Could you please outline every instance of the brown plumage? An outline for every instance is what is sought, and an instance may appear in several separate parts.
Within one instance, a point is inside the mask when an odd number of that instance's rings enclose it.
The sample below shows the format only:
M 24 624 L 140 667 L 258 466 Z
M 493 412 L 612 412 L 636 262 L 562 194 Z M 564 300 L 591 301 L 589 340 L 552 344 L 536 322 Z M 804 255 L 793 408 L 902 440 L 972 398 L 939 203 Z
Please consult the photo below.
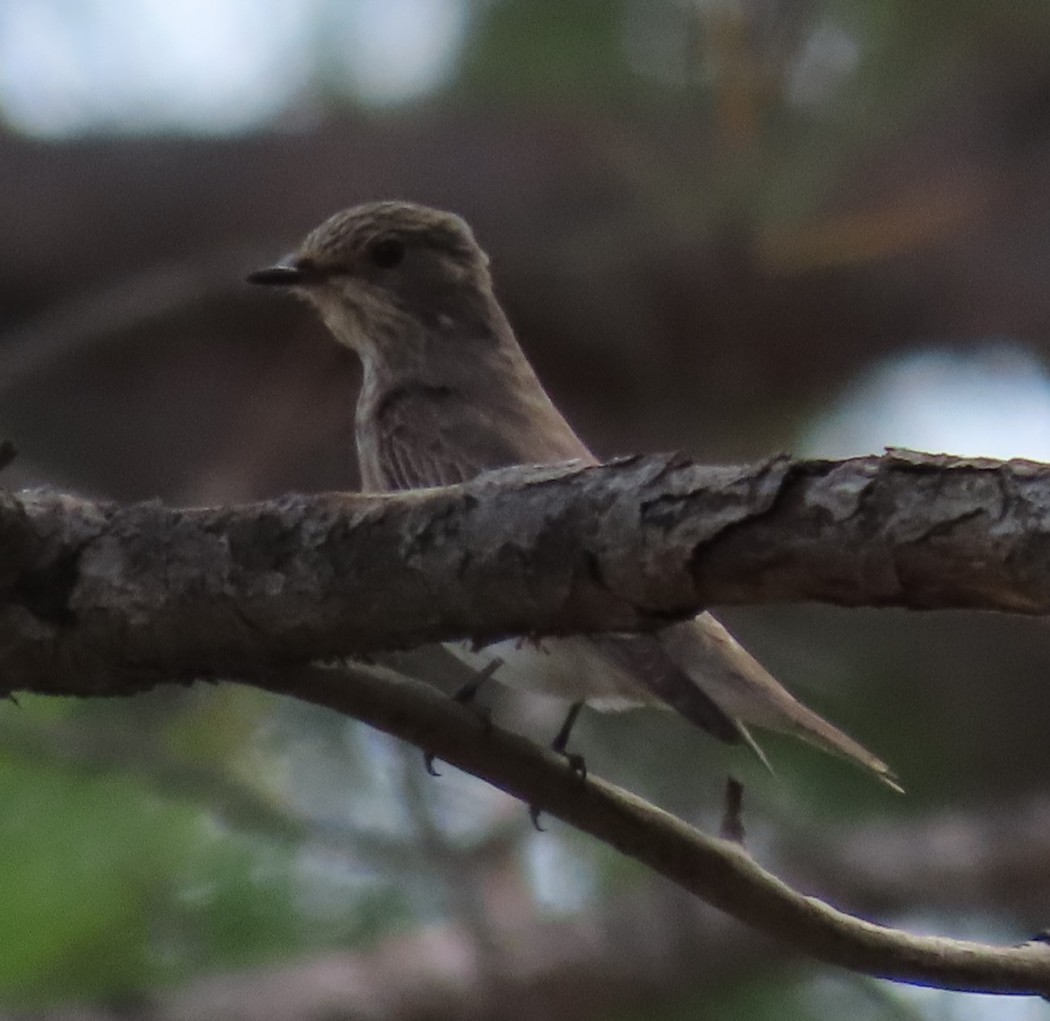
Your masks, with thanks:
M 277 266 L 250 275 L 254 283 L 289 286 L 315 306 L 338 341 L 360 354 L 365 372 L 355 419 L 362 483 L 367 490 L 384 491 L 464 482 L 485 470 L 519 464 L 580 460 L 595 464 L 595 459 L 550 400 L 525 357 L 493 293 L 487 259 L 465 222 L 451 214 L 404 202 L 380 202 L 341 211 L 309 234 L 298 250 Z M 748 743 L 761 757 L 746 728 L 747 723 L 792 733 L 865 767 L 893 788 L 898 788 L 886 764 L 794 699 L 709 613 L 651 636 L 575 637 L 545 640 L 540 648 L 504 641 L 477 653 L 460 644 L 452 650 L 479 668 L 498 655 L 504 662 L 495 675 L 498 681 L 609 709 L 662 701 L 723 741 Z

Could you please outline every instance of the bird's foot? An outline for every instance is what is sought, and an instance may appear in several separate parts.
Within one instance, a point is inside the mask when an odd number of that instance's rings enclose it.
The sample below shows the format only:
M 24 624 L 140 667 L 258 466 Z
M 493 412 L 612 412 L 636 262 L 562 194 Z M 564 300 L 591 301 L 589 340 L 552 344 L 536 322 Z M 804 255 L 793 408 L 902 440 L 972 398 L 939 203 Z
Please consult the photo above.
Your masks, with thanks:
M 719 835 L 724 839 L 738 844 L 743 847 L 745 840 L 745 830 L 743 822 L 743 785 L 733 777 L 728 777 L 724 793 L 723 814 Z
M 500 657 L 494 657 L 489 663 L 475 673 L 474 677 L 460 687 L 452 696 L 454 701 L 464 705 L 472 704 L 479 690 L 495 673 L 504 662 Z
M 487 732 L 491 727 L 491 711 L 486 707 L 477 704 L 475 700 L 477 693 L 485 682 L 489 680 L 502 664 L 503 660 L 496 657 L 480 670 L 476 672 L 474 677 L 459 688 L 452 696 L 453 701 L 471 709 L 484 725 Z M 442 774 L 434 767 L 435 754 L 424 751 L 424 763 L 426 771 L 430 776 L 438 777 Z
M 587 769 L 585 759 L 581 754 L 567 751 L 568 740 L 579 713 L 583 706 L 583 702 L 573 702 L 563 723 L 551 744 L 551 750 L 565 758 L 569 767 L 570 773 L 582 783 L 586 781 L 587 775 Z M 536 832 L 546 832 L 545 828 L 540 823 L 542 809 L 534 804 L 529 806 L 529 817 Z
M 568 740 L 577 718 L 583 706 L 583 702 L 574 702 L 551 745 L 552 750 L 565 758 L 572 773 L 582 781 L 586 781 L 587 771 L 585 759 L 581 754 L 567 751 Z

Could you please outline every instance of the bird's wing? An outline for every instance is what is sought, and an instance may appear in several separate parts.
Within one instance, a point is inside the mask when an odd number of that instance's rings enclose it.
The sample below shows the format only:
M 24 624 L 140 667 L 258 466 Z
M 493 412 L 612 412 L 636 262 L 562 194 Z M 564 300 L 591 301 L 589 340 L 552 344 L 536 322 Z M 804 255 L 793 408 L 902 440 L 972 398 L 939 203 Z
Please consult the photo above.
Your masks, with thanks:
M 543 394 L 523 413 L 521 409 L 494 407 L 467 397 L 453 387 L 428 385 L 418 382 L 400 385 L 371 400 L 368 412 L 358 415 L 357 436 L 363 484 L 371 490 L 402 489 L 454 484 L 467 481 L 487 470 L 522 464 L 549 463 L 577 459 L 597 463 Z
M 628 673 L 646 690 L 694 723 L 714 736 L 729 743 L 739 743 L 743 737 L 737 721 L 720 707 L 670 656 L 658 637 L 649 635 L 623 635 L 611 634 L 590 637 L 585 639 L 606 659 L 620 670 Z
M 692 620 L 671 626 L 660 633 L 659 640 L 667 652 L 724 713 L 742 722 L 795 735 L 821 748 L 853 761 L 870 771 L 890 787 L 900 790 L 893 773 L 883 761 L 797 700 L 707 612 Z
M 435 421 L 412 420 L 400 421 L 393 416 L 387 416 L 387 420 L 376 424 L 375 457 L 368 459 L 362 449 L 361 465 L 363 480 L 368 488 L 398 490 L 455 484 L 472 479 L 488 467 L 488 450 L 471 448 L 448 435 L 451 425 L 435 416 Z
M 538 641 L 509 639 L 474 650 L 468 643 L 449 643 L 449 650 L 477 671 L 497 659 L 501 662 L 493 677 L 509 687 L 586 703 L 602 711 L 618 711 L 645 704 L 667 704 L 716 737 L 733 744 L 746 739 L 736 721 L 720 709 L 689 676 L 677 666 L 655 637 L 627 635 L 549 637 Z

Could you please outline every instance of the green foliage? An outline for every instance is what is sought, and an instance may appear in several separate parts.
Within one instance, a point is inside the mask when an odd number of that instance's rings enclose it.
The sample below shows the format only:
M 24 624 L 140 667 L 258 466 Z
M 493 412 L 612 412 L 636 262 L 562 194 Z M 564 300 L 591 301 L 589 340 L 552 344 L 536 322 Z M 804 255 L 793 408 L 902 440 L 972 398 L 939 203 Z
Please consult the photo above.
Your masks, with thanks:
M 124 994 L 184 975 L 195 965 L 241 962 L 296 942 L 288 881 L 287 853 L 261 852 L 248 841 L 214 829 L 191 807 L 161 803 L 134 780 L 113 775 L 81 776 L 0 756 L 0 795 L 5 809 L 0 821 L 0 943 L 0 1001 L 28 1005 L 67 999 Z
M 232 687 L 104 703 L 29 698 L 0 712 L 0 898 L 0 1006 L 37 1007 L 56 1002 L 124 998 L 199 974 L 266 962 L 319 947 L 359 946 L 408 916 L 400 887 L 375 881 L 366 868 L 348 882 L 346 864 L 326 862 L 323 868 L 303 869 L 304 824 L 281 813 L 264 790 L 236 780 L 243 761 L 260 752 L 247 727 L 261 708 L 273 709 L 276 699 Z M 254 763 L 262 778 L 281 760 Z M 140 740 L 118 741 L 121 732 Z

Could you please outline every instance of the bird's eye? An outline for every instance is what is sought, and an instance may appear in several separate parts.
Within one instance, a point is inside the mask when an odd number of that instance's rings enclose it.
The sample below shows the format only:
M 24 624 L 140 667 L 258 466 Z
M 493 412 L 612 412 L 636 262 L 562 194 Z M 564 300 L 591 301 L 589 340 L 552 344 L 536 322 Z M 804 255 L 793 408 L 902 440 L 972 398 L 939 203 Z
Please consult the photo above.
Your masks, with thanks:
M 405 244 L 397 238 L 384 238 L 374 242 L 369 249 L 369 256 L 374 264 L 381 268 L 386 269 L 395 267 L 401 263 L 405 254 Z

